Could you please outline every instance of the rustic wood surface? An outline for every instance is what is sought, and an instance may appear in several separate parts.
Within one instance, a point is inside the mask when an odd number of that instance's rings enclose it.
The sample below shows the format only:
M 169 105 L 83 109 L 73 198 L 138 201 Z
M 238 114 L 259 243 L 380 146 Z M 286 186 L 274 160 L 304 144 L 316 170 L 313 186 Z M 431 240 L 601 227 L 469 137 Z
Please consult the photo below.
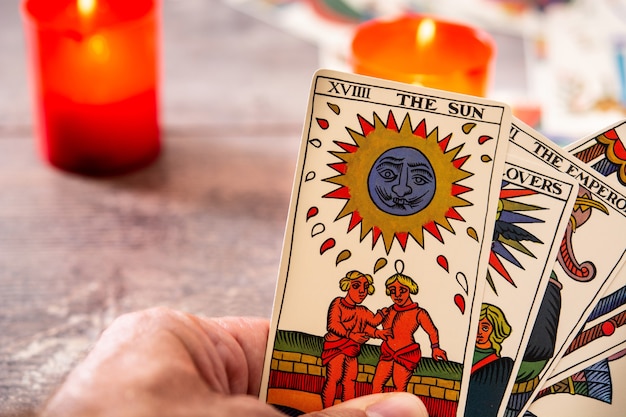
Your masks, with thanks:
M 112 319 L 125 312 L 160 305 L 204 315 L 270 315 L 293 174 L 311 76 L 318 66 L 316 47 L 233 9 L 216 0 L 163 0 L 162 119 L 165 149 L 160 159 L 145 170 L 117 178 L 95 179 L 64 173 L 49 166 L 39 158 L 32 127 L 31 100 L 19 0 L 0 1 L 0 119 L 0 416 L 31 416 Z M 500 65 L 515 67 L 520 43 L 505 36 Z M 525 82 L 501 68 L 496 82 L 517 84 Z
M 205 315 L 270 315 L 294 166 L 311 75 L 317 67 L 317 52 L 315 47 L 229 8 L 218 1 L 195 0 L 165 1 L 163 5 L 163 78 L 162 113 L 165 149 L 159 161 L 143 171 L 114 179 L 91 179 L 61 172 L 40 161 L 31 125 L 31 103 L 18 0 L 0 1 L 0 69 L 0 416 L 28 415 L 35 410 L 110 321 L 120 313 L 160 305 Z

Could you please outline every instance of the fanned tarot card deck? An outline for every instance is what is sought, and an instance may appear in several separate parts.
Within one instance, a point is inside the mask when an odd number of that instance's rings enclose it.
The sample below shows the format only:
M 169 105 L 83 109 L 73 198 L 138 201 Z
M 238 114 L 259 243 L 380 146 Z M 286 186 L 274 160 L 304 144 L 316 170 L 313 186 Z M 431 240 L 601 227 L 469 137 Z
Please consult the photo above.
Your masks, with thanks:
M 260 398 L 291 416 L 323 409 L 368 393 L 406 391 L 421 397 L 431 416 L 511 417 L 528 413 L 551 398 L 546 391 L 554 370 L 557 382 L 581 370 L 558 362 L 569 355 L 568 347 L 587 327 L 598 324 L 589 317 L 600 300 L 610 296 L 615 308 L 605 308 L 599 317 L 613 317 L 622 309 L 621 284 L 612 286 L 624 261 L 626 220 L 622 181 L 600 173 L 597 160 L 607 159 L 624 172 L 624 148 L 610 143 L 586 159 L 572 150 L 557 149 L 549 140 L 513 118 L 507 105 L 496 101 L 329 70 L 319 70 L 313 78 L 288 217 Z M 625 337 L 606 348 L 588 350 L 601 361 L 616 356 Z M 583 368 L 591 358 L 584 352 L 574 363 Z M 594 147 L 595 136 L 579 146 Z

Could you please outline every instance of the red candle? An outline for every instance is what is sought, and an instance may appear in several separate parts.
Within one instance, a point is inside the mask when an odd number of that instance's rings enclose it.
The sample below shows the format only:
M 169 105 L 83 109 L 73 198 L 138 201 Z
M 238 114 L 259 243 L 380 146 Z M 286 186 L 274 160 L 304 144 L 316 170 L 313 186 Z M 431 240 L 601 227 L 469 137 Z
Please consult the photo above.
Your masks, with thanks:
M 406 15 L 393 19 L 382 19 L 366 21 L 356 28 L 352 43 L 350 61 L 354 72 L 365 75 L 478 96 L 485 96 L 488 91 L 495 54 L 495 43 L 489 34 L 477 28 L 432 17 L 417 15 Z
M 88 175 L 112 175 L 125 173 L 147 165 L 157 157 L 160 151 L 160 136 L 158 118 L 157 62 L 158 58 L 157 35 L 157 18 L 155 0 L 25 0 L 23 7 L 26 31 L 31 57 L 39 142 L 43 157 L 53 165 L 67 171 Z

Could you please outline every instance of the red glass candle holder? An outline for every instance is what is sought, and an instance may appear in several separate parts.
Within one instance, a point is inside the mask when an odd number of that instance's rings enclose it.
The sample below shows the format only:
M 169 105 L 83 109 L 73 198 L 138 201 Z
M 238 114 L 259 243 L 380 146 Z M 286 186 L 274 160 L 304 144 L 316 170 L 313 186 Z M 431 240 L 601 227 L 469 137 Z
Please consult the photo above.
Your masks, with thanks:
M 491 77 L 495 60 L 496 47 L 492 37 L 486 32 L 478 28 L 422 15 L 406 15 L 391 19 L 375 19 L 360 24 L 356 29 L 352 40 L 350 62 L 352 69 L 355 73 L 477 96 L 486 96 L 490 87 Z
M 95 176 L 122 174 L 149 165 L 159 154 L 161 149 L 158 108 L 158 17 L 156 0 L 25 0 L 23 6 L 26 34 L 29 45 L 37 133 L 43 157 L 53 165 L 66 171 Z

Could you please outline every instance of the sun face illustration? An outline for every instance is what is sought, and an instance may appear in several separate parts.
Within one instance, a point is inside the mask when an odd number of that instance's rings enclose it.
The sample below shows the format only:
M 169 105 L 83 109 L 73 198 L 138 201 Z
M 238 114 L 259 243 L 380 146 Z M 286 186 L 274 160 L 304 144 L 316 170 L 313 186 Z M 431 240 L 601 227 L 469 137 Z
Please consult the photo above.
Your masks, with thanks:
M 449 149 L 452 133 L 439 141 L 437 127 L 427 133 L 426 123 L 424 119 L 413 129 L 408 112 L 399 128 L 391 110 L 386 123 L 374 112 L 373 123 L 358 115 L 361 133 L 345 127 L 355 143 L 335 142 L 343 151 L 329 151 L 342 162 L 328 164 L 340 174 L 323 180 L 340 187 L 323 196 L 329 198 L 345 199 L 346 203 L 337 216 L 336 221 L 350 215 L 348 233 L 359 225 L 361 242 L 371 231 L 373 248 L 382 237 L 387 254 L 396 240 L 404 250 L 410 237 L 424 248 L 424 230 L 443 243 L 441 228 L 455 234 L 450 219 L 465 221 L 456 208 L 472 205 L 460 196 L 472 189 L 459 183 L 474 174 L 461 169 L 470 156 L 459 156 L 462 145 Z

